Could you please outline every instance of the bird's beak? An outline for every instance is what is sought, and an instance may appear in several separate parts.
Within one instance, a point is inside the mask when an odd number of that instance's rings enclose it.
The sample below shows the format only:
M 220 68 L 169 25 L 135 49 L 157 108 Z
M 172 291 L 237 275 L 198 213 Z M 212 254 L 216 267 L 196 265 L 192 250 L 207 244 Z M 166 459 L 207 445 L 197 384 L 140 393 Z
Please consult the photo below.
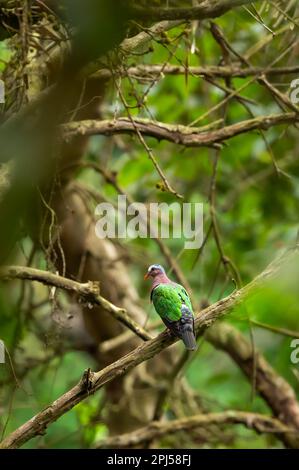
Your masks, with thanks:
M 149 277 L 149 273 L 147 272 L 144 276 L 144 280 L 147 280 Z

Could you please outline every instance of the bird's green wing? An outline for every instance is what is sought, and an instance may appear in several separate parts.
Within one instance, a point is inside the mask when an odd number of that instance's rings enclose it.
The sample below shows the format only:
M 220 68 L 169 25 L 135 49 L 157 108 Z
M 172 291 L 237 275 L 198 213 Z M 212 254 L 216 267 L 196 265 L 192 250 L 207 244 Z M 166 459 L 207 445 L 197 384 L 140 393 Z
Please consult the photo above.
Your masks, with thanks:
M 191 301 L 187 292 L 183 286 L 179 284 L 175 284 L 176 289 L 178 294 L 182 301 L 189 309 L 192 313 L 193 315 L 193 310 L 192 306 Z
M 183 287 L 178 284 L 159 284 L 154 290 L 152 294 L 152 300 L 155 308 L 158 314 L 163 318 L 170 321 L 176 321 L 180 320 L 182 315 L 181 308 L 184 303 L 190 310 L 192 312 L 191 302 L 188 295 L 186 291 Z

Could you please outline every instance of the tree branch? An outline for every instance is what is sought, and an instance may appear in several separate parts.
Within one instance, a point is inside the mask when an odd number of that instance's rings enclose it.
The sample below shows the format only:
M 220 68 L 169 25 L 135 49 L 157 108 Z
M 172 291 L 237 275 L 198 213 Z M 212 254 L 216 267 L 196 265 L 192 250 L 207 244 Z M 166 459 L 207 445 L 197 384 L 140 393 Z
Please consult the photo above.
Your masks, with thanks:
M 49 272 L 27 267 L 19 266 L 5 266 L 0 268 L 0 278 L 4 280 L 19 279 L 26 280 L 37 281 L 49 286 L 53 286 L 59 288 L 76 293 L 90 303 L 101 306 L 106 311 L 111 314 L 114 318 L 123 324 L 141 338 L 146 341 L 152 338 L 150 334 L 129 316 L 125 309 L 117 307 L 106 299 L 99 295 L 99 283 L 90 281 L 87 283 L 81 283 Z
M 275 416 L 280 420 L 284 422 L 287 426 L 299 429 L 299 405 L 294 391 L 286 381 L 280 376 L 275 371 L 267 362 L 262 355 L 258 352 L 253 353 L 250 343 L 246 340 L 242 334 L 230 325 L 222 323 L 223 324 L 216 324 L 207 331 L 206 338 L 213 346 L 226 352 L 240 368 L 250 381 L 255 370 L 256 388 L 260 394 L 272 410 Z M 285 434 L 282 439 L 288 447 L 299 447 L 299 436 L 292 434 Z
M 137 49 L 145 47 L 154 37 L 158 36 L 167 31 L 180 25 L 185 22 L 182 20 L 178 20 L 176 21 L 162 21 L 155 24 L 151 27 L 144 31 L 142 31 L 136 35 L 125 39 L 121 42 L 118 48 L 123 54 L 128 55 L 132 53 Z M 94 61 L 85 67 L 84 68 L 81 74 L 82 79 L 86 78 L 89 76 L 95 76 L 98 70 L 102 70 L 104 65 L 107 61 L 107 57 L 100 57 L 98 60 Z M 109 77 L 111 77 L 111 73 L 110 71 Z
M 271 67 L 242 67 L 234 65 L 230 66 L 207 66 L 188 66 L 164 64 L 146 65 L 140 65 L 134 66 L 127 68 L 119 68 L 115 71 L 115 75 L 119 74 L 124 77 L 128 76 L 138 79 L 157 79 L 161 78 L 165 75 L 185 75 L 187 70 L 190 76 L 198 77 L 219 78 L 245 78 L 251 76 L 259 76 L 263 74 L 266 76 L 273 76 L 285 74 L 299 74 L 299 66 Z M 111 71 L 108 69 L 101 69 L 92 76 L 95 78 L 111 78 Z
M 164 349 L 178 340 L 178 339 L 172 336 L 170 332 L 166 330 L 155 338 L 148 341 L 139 346 L 129 353 L 113 363 L 98 372 L 90 374 L 87 383 L 85 375 L 76 386 L 61 396 L 50 405 L 21 426 L 1 442 L 0 448 L 15 448 L 20 446 L 38 434 L 44 433 L 48 425 L 56 420 L 71 409 L 78 403 L 92 394 L 111 381 L 118 377 L 122 376 L 143 362 L 155 356 Z M 294 250 L 288 250 L 290 251 L 280 256 L 273 262 L 258 276 L 255 279 L 240 290 L 236 290 L 228 296 L 205 309 L 195 319 L 195 327 L 197 335 L 200 335 L 218 319 L 228 313 L 231 309 L 235 307 L 248 295 L 263 285 L 267 280 L 276 276 L 281 266 L 290 260 L 294 255 Z
M 256 0 L 206 0 L 196 7 L 190 8 L 159 8 L 149 7 L 145 8 L 137 6 L 133 6 L 129 8 L 129 16 L 131 19 L 156 21 L 169 20 L 201 20 L 209 18 L 215 18 L 224 14 L 230 10 L 239 6 L 246 5 L 253 3 Z
M 135 431 L 108 438 L 97 443 L 94 447 L 101 448 L 116 448 L 129 447 L 143 444 L 154 439 L 160 438 L 166 435 L 173 434 L 182 431 L 190 431 L 194 429 L 203 427 L 206 428 L 213 425 L 234 424 L 241 424 L 250 429 L 254 430 L 258 433 L 284 433 L 293 431 L 278 420 L 261 414 L 238 411 L 225 411 L 227 412 L 202 414 L 166 422 L 154 421 L 148 425 Z
M 176 27 L 183 23 L 182 19 L 177 21 L 161 21 L 145 31 L 142 31 L 134 36 L 125 39 L 119 44 L 118 48 L 123 54 L 128 55 L 137 49 L 145 46 L 151 41 L 154 36 L 158 36 L 164 32 Z M 56 92 L 56 84 L 53 84 L 41 91 L 32 98 L 29 103 L 7 119 L 3 125 L 4 126 L 8 126 L 13 125 L 25 119 L 38 108 L 42 108 L 51 96 L 55 96 Z M 69 43 L 62 43 L 52 48 L 38 68 L 46 75 L 52 70 L 56 68 L 56 63 L 63 63 L 69 50 Z M 79 79 L 83 81 L 103 68 L 107 61 L 107 55 L 92 62 L 84 67 L 79 74 Z M 112 77 L 110 73 L 108 78 Z
M 135 126 L 129 119 L 125 117 L 113 120 L 104 120 L 100 121 L 94 120 L 86 120 L 64 124 L 61 126 L 65 139 L 69 139 L 75 136 L 107 135 L 108 136 L 115 134 L 135 134 L 137 128 L 141 134 L 155 138 L 159 140 L 165 140 L 188 147 L 194 147 L 209 146 L 219 143 L 243 133 L 258 129 L 268 129 L 273 126 L 284 124 L 291 124 L 299 121 L 299 115 L 292 112 L 263 116 L 259 116 L 252 119 L 246 120 L 215 130 L 206 131 L 202 128 L 198 127 L 191 127 L 180 125 L 174 125 L 161 122 L 157 122 L 146 119 L 136 118 L 134 120 Z

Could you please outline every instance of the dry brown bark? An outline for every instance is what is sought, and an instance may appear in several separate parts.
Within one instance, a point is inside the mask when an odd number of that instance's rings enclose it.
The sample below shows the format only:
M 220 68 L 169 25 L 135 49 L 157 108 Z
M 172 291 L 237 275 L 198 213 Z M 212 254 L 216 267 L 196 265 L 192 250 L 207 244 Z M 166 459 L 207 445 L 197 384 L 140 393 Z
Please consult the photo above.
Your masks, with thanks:
M 58 169 L 60 180 L 54 191 L 51 207 L 57 215 L 61 244 L 65 258 L 67 276 L 77 278 L 79 273 L 81 282 L 100 281 L 101 295 L 116 305 L 128 309 L 136 322 L 143 324 L 145 317 L 144 312 L 140 307 L 137 293 L 131 282 L 127 268 L 114 244 L 107 240 L 99 240 L 95 235 L 90 216 L 82 199 L 72 187 L 72 170 L 61 170 L 79 161 L 83 156 L 88 137 L 80 134 L 64 146 Z M 146 368 L 143 364 L 136 368 L 137 364 L 160 351 L 157 347 L 165 346 L 171 342 L 166 333 L 161 338 L 130 353 L 129 357 L 124 355 L 141 342 L 134 338 L 107 354 L 101 354 L 97 356 L 101 368 L 122 356 L 122 359 L 111 369 L 100 371 L 94 390 L 111 380 L 111 371 L 121 377 L 112 381 L 107 390 L 112 406 L 108 407 L 109 411 L 108 424 L 111 432 L 119 433 L 133 429 L 141 424 L 151 420 L 155 406 L 157 390 L 156 384 L 160 377 L 164 377 L 171 366 L 173 355 L 169 350 L 147 362 Z M 282 420 L 298 426 L 298 405 L 288 384 L 283 383 L 279 397 L 277 385 L 281 379 L 271 372 L 267 363 L 262 358 L 258 363 L 260 372 L 259 391 Z M 92 309 L 84 305 L 82 309 L 86 327 L 96 343 L 115 337 L 124 330 L 118 322 L 113 321 L 105 309 L 98 306 Z M 36 421 L 34 432 L 42 432 L 47 423 L 51 422 L 89 393 L 80 383 L 73 394 L 67 393 L 41 414 L 41 421 Z M 235 346 L 232 350 L 227 343 L 225 335 L 221 334 L 221 325 L 217 342 L 214 335 L 213 341 L 229 353 L 249 377 L 252 369 L 252 355 L 244 338 L 239 338 L 237 332 Z M 94 96 L 105 95 L 105 82 L 96 78 L 86 82 L 86 92 L 81 104 L 84 110 L 74 116 L 77 119 L 91 119 L 93 124 L 98 117 L 97 110 L 100 101 L 93 101 L 91 106 L 85 106 Z M 136 47 L 149 41 L 149 36 L 143 32 L 136 38 L 130 38 L 124 41 L 123 49 Z M 222 140 L 238 133 L 242 125 L 236 129 L 218 133 L 213 142 Z M 25 426 L 25 433 L 17 438 L 18 446 L 32 434 L 32 430 Z M 254 128 L 271 125 L 276 122 L 266 121 L 262 123 L 254 123 Z M 222 2 L 228 7 L 250 2 Z M 154 27 L 155 31 L 172 26 L 170 24 L 161 24 Z M 227 308 L 227 304 L 220 302 L 215 313 Z M 87 69 L 89 74 L 98 69 L 95 62 Z M 281 122 L 295 121 L 296 117 L 290 112 L 289 121 L 284 117 Z M 135 371 L 123 378 L 128 365 Z M 215 1 L 215 14 L 220 14 L 222 10 L 217 9 L 221 2 Z M 213 318 L 213 307 L 209 311 L 208 325 Z M 204 2 L 203 6 L 208 10 L 212 6 L 210 2 Z M 60 258 L 55 264 L 61 271 L 62 263 Z M 247 353 L 246 360 L 242 354 L 242 344 Z M 168 135 L 172 136 L 173 129 L 166 129 Z M 53 62 L 48 64 L 53 74 Z M 275 391 L 275 398 L 271 397 L 273 386 Z M 40 211 L 38 207 L 34 216 Z M 81 92 L 79 86 L 77 96 Z M 141 350 L 145 354 L 140 357 Z M 251 130 L 250 125 L 245 131 Z M 170 137 L 176 142 L 176 138 Z M 131 124 L 125 123 L 127 127 Z
M 250 342 L 245 339 L 243 335 L 230 325 L 222 323 L 214 325 L 207 333 L 207 340 L 217 348 L 227 353 L 241 369 L 251 382 L 254 377 L 256 391 L 263 397 L 277 418 L 287 425 L 295 429 L 299 429 L 299 406 L 295 392 L 283 377 L 277 374 L 276 372 L 258 351 L 253 352 Z M 283 440 L 287 446 L 299 447 L 299 440 L 298 435 L 292 433 L 285 436 Z
M 287 426 L 283 425 L 280 421 L 257 413 L 234 411 L 227 411 L 220 413 L 210 413 L 188 417 L 168 422 L 164 422 L 154 421 L 147 426 L 132 432 L 106 439 L 94 445 L 98 448 L 118 448 L 143 445 L 151 440 L 174 434 L 181 431 L 189 432 L 195 429 L 202 428 L 206 431 L 209 426 L 227 424 L 241 424 L 250 429 L 252 429 L 259 433 L 283 433 L 289 430 Z
M 136 127 L 143 135 L 153 137 L 158 140 L 166 140 L 187 147 L 192 147 L 211 146 L 241 134 L 258 129 L 266 130 L 274 126 L 285 124 L 296 123 L 299 118 L 295 112 L 263 116 L 259 116 L 252 119 L 241 121 L 235 124 L 222 127 L 216 130 L 204 130 L 206 129 L 180 125 L 176 125 L 139 118 L 134 119 L 134 126 L 128 118 L 120 118 L 113 120 L 89 120 L 77 122 L 72 122 L 61 127 L 66 139 L 73 136 L 82 136 L 103 135 L 110 136 L 116 134 L 136 134 Z
M 113 363 L 98 372 L 92 373 L 88 371 L 83 376 L 80 382 L 50 405 L 24 424 L 1 442 L 1 448 L 9 448 L 18 447 L 40 433 L 44 433 L 48 425 L 52 423 L 82 400 L 109 383 L 116 384 L 118 379 L 124 376 L 132 380 L 132 375 L 127 373 L 138 370 L 138 366 L 147 361 L 147 365 L 155 359 L 161 362 L 161 353 L 171 344 L 177 340 L 166 330 L 155 338 L 139 346 Z M 218 325 L 219 331 L 209 329 L 218 319 L 225 315 L 264 285 L 268 280 L 276 277 L 282 266 L 293 260 L 294 256 L 299 256 L 292 250 L 273 262 L 249 284 L 203 310 L 195 319 L 195 328 L 197 335 L 201 335 L 207 330 L 212 332 L 211 342 L 228 352 L 250 378 L 253 370 L 253 356 L 250 344 L 238 333 L 232 328 L 226 325 Z M 298 425 L 299 405 L 292 389 L 267 363 L 261 355 L 255 353 L 257 379 L 256 383 L 257 389 L 272 409 L 274 413 L 290 431 L 278 436 L 288 447 L 299 448 Z M 2 277 L 9 278 L 35 279 L 46 282 L 48 275 L 17 267 L 3 268 Z M 130 404 L 135 401 L 135 394 L 138 399 L 138 390 L 134 389 L 134 393 L 130 394 Z M 145 407 L 148 402 L 144 401 L 142 410 L 145 414 Z M 57 285 L 61 287 L 62 283 L 58 280 Z M 49 282 L 53 285 L 53 276 Z M 154 387 L 155 392 L 158 387 Z

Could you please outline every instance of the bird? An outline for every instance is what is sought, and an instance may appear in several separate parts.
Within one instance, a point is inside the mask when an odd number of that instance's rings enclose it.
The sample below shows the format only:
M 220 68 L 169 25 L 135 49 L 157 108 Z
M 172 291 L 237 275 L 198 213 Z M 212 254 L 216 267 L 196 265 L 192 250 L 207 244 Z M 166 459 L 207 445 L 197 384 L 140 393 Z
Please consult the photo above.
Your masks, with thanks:
M 194 327 L 194 315 L 190 298 L 187 292 L 183 286 L 172 281 L 167 276 L 163 267 L 159 264 L 151 264 L 148 269 L 143 279 L 152 278 L 152 285 L 150 298 L 157 312 L 166 326 L 174 335 L 182 340 L 187 350 L 193 351 L 197 349 L 196 337 Z

